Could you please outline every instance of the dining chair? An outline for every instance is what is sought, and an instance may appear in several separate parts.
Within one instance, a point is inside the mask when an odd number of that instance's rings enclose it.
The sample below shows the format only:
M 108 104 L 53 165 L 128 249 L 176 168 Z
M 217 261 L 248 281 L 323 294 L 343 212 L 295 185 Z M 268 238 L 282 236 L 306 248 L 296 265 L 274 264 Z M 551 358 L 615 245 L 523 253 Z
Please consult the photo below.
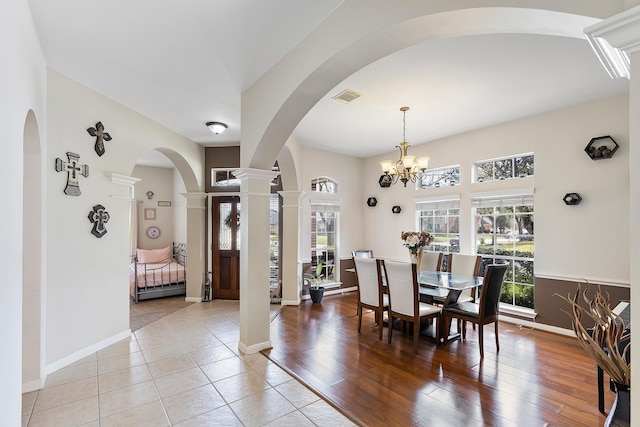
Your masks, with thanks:
M 360 257 L 369 258 L 373 258 L 373 250 L 355 250 L 357 251 L 352 251 L 352 256 L 353 258 Z
M 389 296 L 389 321 L 388 342 L 391 343 L 394 317 L 413 324 L 414 351 L 417 355 L 418 351 L 420 328 L 420 323 L 422 319 L 434 319 L 439 318 L 441 312 L 441 308 L 431 304 L 420 302 L 419 291 L 417 277 L 417 268 L 416 264 L 385 260 L 382 262 L 387 280 L 387 288 Z M 435 339 L 439 341 L 439 337 Z
M 470 255 L 455 253 L 450 253 L 448 256 L 447 268 L 450 273 L 465 276 L 477 276 L 481 262 L 481 255 Z M 458 298 L 457 302 L 468 301 L 475 302 L 476 288 L 463 290 Z M 442 295 L 433 295 L 432 302 L 440 305 L 444 305 L 446 298 L 446 294 Z M 460 325 L 458 325 L 458 329 L 460 329 Z
M 442 264 L 443 253 L 441 252 L 423 251 L 421 260 L 420 271 L 440 271 Z
M 462 339 L 466 340 L 466 329 L 463 322 L 471 322 L 478 325 L 480 354 L 482 359 L 484 356 L 483 333 L 483 326 L 494 322 L 495 326 L 495 338 L 497 351 L 499 351 L 498 316 L 498 305 L 505 274 L 509 266 L 508 264 L 491 264 L 486 267 L 483 282 L 482 290 L 480 296 L 479 303 L 468 301 L 457 302 L 443 307 L 442 312 L 445 335 L 449 331 L 451 318 L 455 318 L 463 321 L 462 334 Z
M 381 274 L 381 260 L 361 257 L 354 257 L 354 261 L 356 272 L 356 277 L 358 292 L 358 333 L 361 333 L 362 315 L 362 309 L 367 308 L 374 311 L 376 320 L 379 326 L 379 339 L 382 340 L 383 318 L 383 313 L 389 309 L 389 299 L 387 294 L 383 293 L 383 288 Z

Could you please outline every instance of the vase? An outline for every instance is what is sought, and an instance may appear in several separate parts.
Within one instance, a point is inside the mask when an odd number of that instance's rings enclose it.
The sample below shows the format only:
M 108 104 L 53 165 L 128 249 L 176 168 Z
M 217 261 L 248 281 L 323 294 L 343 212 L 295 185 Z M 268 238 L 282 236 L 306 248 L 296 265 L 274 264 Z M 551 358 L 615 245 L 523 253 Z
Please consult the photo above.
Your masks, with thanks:
M 616 390 L 616 397 L 604 424 L 605 427 L 626 427 L 630 426 L 630 390 L 629 386 L 622 384 L 614 383 Z
M 310 297 L 313 303 L 320 303 L 323 297 L 324 292 L 324 288 L 322 287 L 318 287 L 320 288 L 310 288 L 309 291 Z
M 423 247 L 417 247 L 414 253 L 410 247 L 409 251 L 410 255 L 411 263 L 415 263 L 417 266 L 417 271 L 420 272 L 421 261 L 422 257 Z

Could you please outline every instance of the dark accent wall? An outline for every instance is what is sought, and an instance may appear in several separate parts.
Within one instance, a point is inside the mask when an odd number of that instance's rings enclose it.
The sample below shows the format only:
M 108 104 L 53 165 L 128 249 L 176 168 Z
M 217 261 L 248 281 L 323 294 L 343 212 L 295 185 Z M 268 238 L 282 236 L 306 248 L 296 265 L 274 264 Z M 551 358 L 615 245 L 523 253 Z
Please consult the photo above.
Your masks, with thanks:
M 214 190 L 211 184 L 211 168 L 236 168 L 240 166 L 240 146 L 233 146 L 231 147 L 205 147 L 205 167 L 204 171 L 205 175 L 204 179 L 205 185 L 205 192 L 210 192 L 239 191 L 239 187 L 226 188 L 217 188 Z
M 354 268 L 353 258 L 341 258 L 340 263 L 340 280 L 343 284 L 339 287 L 328 289 L 333 290 L 344 289 L 356 286 L 356 276 L 355 272 L 346 271 L 346 269 Z M 305 262 L 302 266 L 303 278 L 306 272 L 311 271 L 311 263 Z M 309 286 L 303 283 L 302 290 L 302 295 L 309 295 Z
M 534 303 L 537 314 L 536 323 L 540 323 L 566 329 L 571 329 L 571 322 L 569 316 L 561 310 L 570 311 L 570 306 L 555 293 L 565 296 L 569 295 L 574 296 L 577 290 L 579 284 L 577 282 L 542 278 L 535 278 L 535 286 Z M 630 288 L 612 286 L 600 285 L 600 289 L 604 292 L 609 294 L 611 307 L 615 307 L 619 300 L 630 300 Z M 582 284 L 581 289 L 587 289 L 587 295 L 592 296 L 599 286 L 596 284 Z M 588 319 L 583 319 L 586 327 L 592 326 L 592 322 Z

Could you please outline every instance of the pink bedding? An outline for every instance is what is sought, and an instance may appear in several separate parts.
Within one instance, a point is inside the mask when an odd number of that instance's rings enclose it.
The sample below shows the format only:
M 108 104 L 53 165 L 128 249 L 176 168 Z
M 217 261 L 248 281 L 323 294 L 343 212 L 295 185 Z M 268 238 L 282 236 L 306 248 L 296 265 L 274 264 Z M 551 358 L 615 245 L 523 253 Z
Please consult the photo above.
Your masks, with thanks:
M 138 288 L 142 288 L 154 286 L 158 286 L 172 283 L 185 282 L 185 270 L 183 265 L 174 261 L 169 263 L 138 263 L 137 268 Z M 136 267 L 136 263 L 130 263 L 130 295 L 135 298 L 135 281 L 136 275 L 135 271 Z

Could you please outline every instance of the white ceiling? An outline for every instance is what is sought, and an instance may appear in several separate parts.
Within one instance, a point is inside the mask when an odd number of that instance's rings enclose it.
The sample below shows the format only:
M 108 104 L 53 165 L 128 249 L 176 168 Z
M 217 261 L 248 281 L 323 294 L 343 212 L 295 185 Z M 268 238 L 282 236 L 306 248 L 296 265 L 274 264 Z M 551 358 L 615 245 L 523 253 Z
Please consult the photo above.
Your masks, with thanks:
M 49 66 L 204 146 L 237 145 L 240 139 L 240 98 L 242 93 L 340 4 L 342 0 L 193 0 L 181 1 L 159 0 L 67 0 L 61 1 L 29 0 L 45 58 Z M 466 131 L 628 91 L 628 80 L 611 80 L 586 41 L 573 38 L 522 34 L 468 36 L 436 40 L 411 47 L 382 59 L 352 75 L 327 94 L 305 117 L 294 132 L 299 143 L 335 152 L 364 157 L 391 151 L 402 138 L 402 106 L 410 106 L 406 119 L 406 138 L 413 145 Z M 341 103 L 330 98 L 346 88 L 361 93 L 361 97 L 348 104 Z M 204 126 L 206 121 L 222 121 L 230 126 L 222 135 L 214 135 Z

